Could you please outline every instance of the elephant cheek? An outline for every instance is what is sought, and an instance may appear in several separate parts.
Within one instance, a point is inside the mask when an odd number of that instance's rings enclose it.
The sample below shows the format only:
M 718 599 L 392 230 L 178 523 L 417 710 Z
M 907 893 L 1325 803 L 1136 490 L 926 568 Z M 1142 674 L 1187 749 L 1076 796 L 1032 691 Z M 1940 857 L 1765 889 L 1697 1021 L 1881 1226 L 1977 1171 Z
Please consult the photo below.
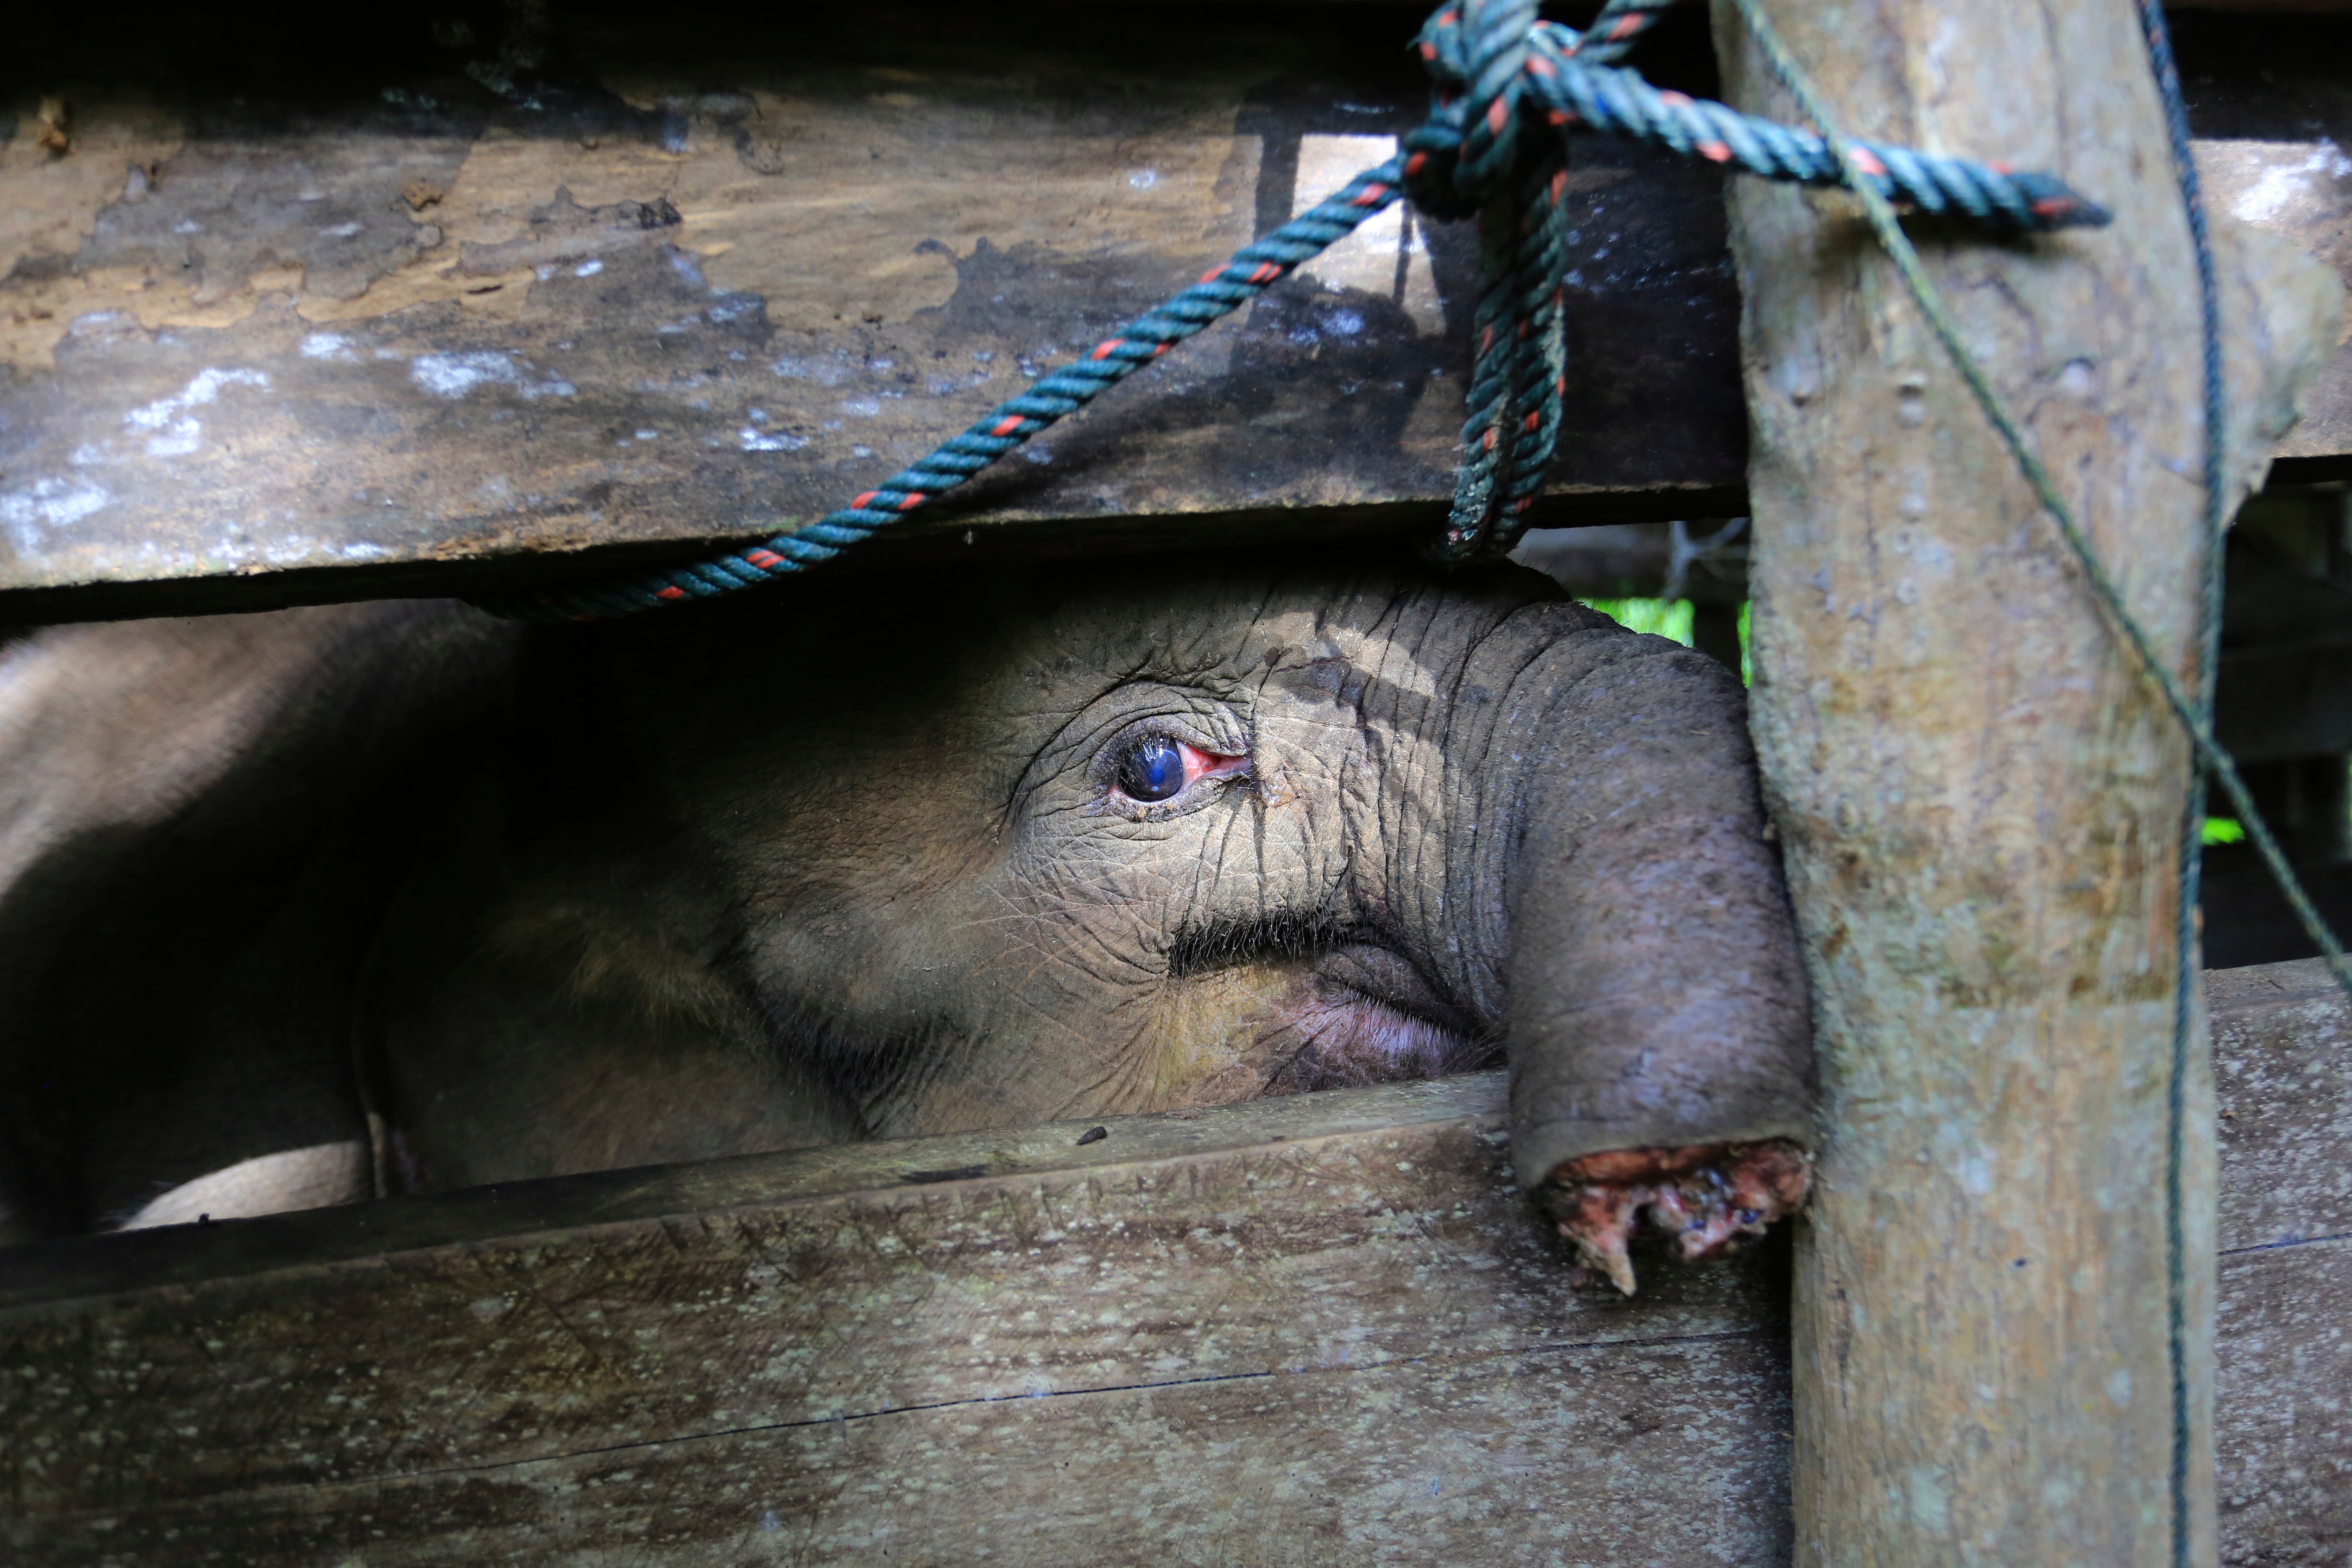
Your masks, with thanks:
M 1486 1047 L 1442 1026 L 1343 988 L 1316 983 L 1297 994 L 1285 1008 L 1284 1022 L 1296 1043 L 1266 1092 L 1289 1093 L 1444 1076 L 1485 1066 Z
M 1235 1102 L 1282 1090 L 1276 1085 L 1302 1043 L 1295 1021 L 1312 995 L 1313 979 L 1304 963 L 1274 962 L 1223 967 L 1160 982 L 1150 999 L 1144 1028 L 1134 1043 L 1130 1094 L 1150 1100 L 1116 1108 L 1143 1110 Z
M 1485 1046 L 1330 981 L 1307 959 L 1236 966 L 1169 982 L 1154 1003 L 1151 1031 L 1139 1054 L 1151 1062 L 1156 1106 L 1199 1105 L 1444 1075 L 1484 1065 Z

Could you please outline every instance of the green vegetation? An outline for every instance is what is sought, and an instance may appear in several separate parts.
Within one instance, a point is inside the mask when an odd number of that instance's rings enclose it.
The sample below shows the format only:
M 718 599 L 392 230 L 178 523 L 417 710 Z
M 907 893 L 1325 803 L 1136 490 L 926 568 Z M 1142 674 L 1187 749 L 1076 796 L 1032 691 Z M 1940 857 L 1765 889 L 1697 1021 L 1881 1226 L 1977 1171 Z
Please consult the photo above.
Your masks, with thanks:
M 1693 646 L 1693 606 L 1689 601 L 1649 598 L 1595 598 L 1578 601 L 1608 616 L 1631 630 L 1663 636 L 1686 646 Z M 1750 603 L 1743 601 L 1738 611 L 1738 626 L 1741 652 L 1740 673 L 1744 683 L 1753 684 L 1750 651 Z
M 2224 817 L 2209 817 L 2204 820 L 2202 830 L 2202 843 L 2207 846 L 2237 844 L 2244 842 L 2247 837 L 2244 828 L 2239 820 Z
M 1667 600 L 1650 598 L 1607 598 L 1580 600 L 1633 631 L 1659 635 L 1689 647 L 1693 642 L 1693 605 L 1686 600 Z

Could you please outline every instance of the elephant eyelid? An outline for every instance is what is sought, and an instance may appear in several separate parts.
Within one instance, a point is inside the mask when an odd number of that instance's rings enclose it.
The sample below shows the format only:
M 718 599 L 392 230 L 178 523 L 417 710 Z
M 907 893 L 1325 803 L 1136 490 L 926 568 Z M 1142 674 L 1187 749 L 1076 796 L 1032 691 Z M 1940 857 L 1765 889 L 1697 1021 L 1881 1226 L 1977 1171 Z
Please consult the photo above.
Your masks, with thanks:
M 1246 781 L 1254 771 L 1250 751 L 1226 752 L 1210 735 L 1190 724 L 1177 724 L 1163 719 L 1130 723 L 1101 749 L 1096 764 L 1097 794 L 1087 816 L 1107 812 L 1137 821 L 1156 821 L 1184 814 L 1208 804 L 1215 796 L 1212 785 Z M 1128 794 L 1118 783 L 1120 761 L 1137 746 L 1153 738 L 1166 739 L 1178 748 L 1184 766 L 1182 783 L 1173 795 L 1160 800 L 1140 800 Z

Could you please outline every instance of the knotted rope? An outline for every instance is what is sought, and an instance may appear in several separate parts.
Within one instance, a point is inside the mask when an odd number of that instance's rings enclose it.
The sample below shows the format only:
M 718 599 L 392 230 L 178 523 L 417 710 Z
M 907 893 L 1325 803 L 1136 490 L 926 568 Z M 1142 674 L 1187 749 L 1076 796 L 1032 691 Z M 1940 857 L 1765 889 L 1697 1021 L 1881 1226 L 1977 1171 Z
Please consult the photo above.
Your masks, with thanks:
M 1820 136 L 1654 87 L 1615 61 L 1673 0 L 1611 0 L 1584 32 L 1537 19 L 1535 0 L 1458 0 L 1433 15 L 1416 42 L 1434 86 L 1428 120 L 1402 139 L 1402 151 L 1205 273 L 1198 283 L 1122 327 L 1081 360 L 1055 370 L 913 464 L 823 519 L 760 543 L 583 588 L 529 594 L 486 607 L 531 620 L 591 620 L 727 593 L 821 564 L 952 489 L 1149 363 L 1256 297 L 1403 195 L 1432 219 L 1478 218 L 1483 279 L 1474 321 L 1476 346 L 1454 500 L 1438 554 L 1448 561 L 1498 554 L 1516 543 L 1555 455 L 1564 392 L 1565 136 L 1579 129 L 1625 137 L 1769 179 L 1822 186 L 1861 182 L 1892 203 L 2000 231 L 2039 231 L 2108 222 L 2108 215 L 2053 177 L 1867 142 L 1849 143 L 1850 165 Z

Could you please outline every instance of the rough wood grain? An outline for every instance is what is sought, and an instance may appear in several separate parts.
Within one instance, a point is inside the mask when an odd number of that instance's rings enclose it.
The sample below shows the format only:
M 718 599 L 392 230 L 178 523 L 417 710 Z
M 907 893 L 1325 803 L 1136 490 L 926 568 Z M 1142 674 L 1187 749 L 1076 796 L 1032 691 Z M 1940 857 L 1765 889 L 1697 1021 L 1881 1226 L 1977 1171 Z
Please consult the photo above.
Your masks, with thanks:
M 1785 1256 L 1777 1250 L 1716 1270 L 1652 1270 L 1642 1299 L 1572 1291 L 1510 1186 L 1497 1075 L 1108 1122 L 1107 1137 L 1080 1146 L 1076 1125 L 765 1156 L 21 1249 L 0 1258 L 0 1543 L 26 1564 L 509 1561 L 523 1564 L 1013 1562 L 1778 1563 L 1790 1553 Z M 2324 1562 L 2342 1542 L 2352 1428 L 2342 1400 L 2352 1283 L 2340 1235 L 2352 1213 L 2351 1012 L 2306 963 L 2210 977 L 2225 1121 L 2221 1153 L 2223 1545 L 2231 1562 Z
M 297 600 L 446 591 L 633 561 L 681 542 L 754 536 L 831 509 L 1387 150 L 1423 110 L 1425 86 L 1406 50 L 1420 7 L 1038 7 L 1013 31 L 988 12 L 933 5 L 739 20 L 729 30 L 630 8 L 562 7 L 540 47 L 570 63 L 554 85 L 517 86 L 490 39 L 418 57 L 425 12 L 356 62 L 289 32 L 193 13 L 146 17 L 128 68 L 110 22 L 84 58 L 28 44 L 51 74 L 126 84 L 67 92 L 68 152 L 49 151 L 32 90 L 0 126 L 0 616 L 14 620 L 261 606 Z M 1164 362 L 883 550 L 1084 549 L 1427 528 L 1448 492 L 1475 258 L 1466 231 L 1385 218 L 1246 313 Z M 1575 144 L 1569 412 L 1547 521 L 1731 515 L 1745 507 L 1735 302 L 1714 171 L 1587 138 Z M 2229 143 L 2216 180 L 2350 268 L 2344 193 L 2315 139 L 2352 147 L 2352 105 L 2301 37 L 2246 54 L 2198 90 Z M 1642 56 L 1661 80 L 1703 93 L 1714 86 L 1696 10 Z M 2352 415 L 2317 408 L 2283 451 L 2352 455 Z M 257 85 L 235 75 L 241 56 L 277 54 L 284 68 Z M 2352 409 L 2352 346 L 2336 374 Z
M 724 37 L 638 15 L 573 40 L 586 75 L 578 89 L 513 103 L 468 82 L 404 86 L 289 114 L 197 94 L 163 108 L 93 96 L 75 107 L 77 152 L 52 156 L 25 115 L 0 159 L 0 321 L 16 385 L 0 391 L 0 589 L 268 576 L 286 593 L 390 592 L 451 557 L 546 564 L 580 550 L 758 534 L 834 508 L 1391 150 L 1425 110 L 1426 84 L 1403 47 L 1421 19 L 1410 7 L 1365 10 L 1337 37 L 1328 14 L 1048 10 L 1009 32 L 992 15 L 936 6 L 756 22 Z M 1061 542 L 1135 546 L 1190 527 L 1251 533 L 1426 524 L 1449 491 L 1476 259 L 1467 227 L 1410 226 L 1388 215 L 1211 336 L 1173 353 L 919 529 L 938 544 L 1050 519 Z M 1593 141 L 1573 161 L 1580 224 L 1570 290 L 1579 347 L 1556 496 L 1572 514 L 1661 516 L 1726 508 L 1740 480 L 1731 294 L 1714 171 Z M 145 603 L 88 593 L 22 614 Z
M 1504 1075 L 1497 1072 L 1254 1101 L 1213 1109 L 830 1146 L 479 1187 L 435 1196 L 275 1216 L 265 1222 L 164 1227 L 110 1236 L 100 1247 L 71 1241 L 16 1248 L 0 1274 L 0 1309 L 499 1238 L 532 1232 L 649 1219 L 818 1196 L 1008 1176 L 1091 1171 L 1355 1133 L 1423 1131 L 1465 1123 L 1492 1131 L 1504 1123 Z
M 1619 1346 L 1552 1345 L 1518 1353 L 1251 1375 L 902 1410 L 389 1482 L 256 1493 L 140 1515 L 101 1535 L 79 1520 L 54 1524 L 31 1562 L 310 1563 L 357 1551 L 368 1565 L 499 1561 L 530 1563 L 1006 1563 L 1090 1568 L 1111 1563 L 1768 1563 L 1786 1557 L 1774 1474 L 1785 1461 L 1785 1378 L 1767 1334 Z
M 2348 279 L 2352 279 L 2352 158 L 2335 141 L 2247 139 L 2200 142 L 2195 155 L 2209 209 L 2278 237 Z M 2273 447 L 2276 457 L 2290 459 L 2328 457 L 2352 452 L 2352 300 L 2348 300 L 2329 340 L 2336 345 L 2302 395 L 2302 417 Z M 2338 101 L 2352 109 L 2352 80 L 2336 83 Z
M 2352 1237 L 2336 1237 L 2222 1255 L 2219 1275 L 2224 1331 L 2217 1346 L 2216 1443 L 2220 1560 L 2231 1564 L 2341 1564 L 2352 1552 L 2352 1332 L 2347 1332 L 2347 1306 L 2352 1302 Z
M 2190 14 L 2174 18 L 2173 34 L 2198 144 L 2198 164 L 2210 210 L 2277 236 L 2313 255 L 2352 281 L 2352 75 L 2343 66 L 2352 56 L 2352 16 L 2342 4 L 2328 0 L 2307 10 L 2333 10 L 2336 15 L 2247 16 Z M 2343 455 L 2352 453 L 2352 312 L 2340 322 L 2333 351 L 2304 395 L 2304 417 L 2276 446 L 2284 466 L 2273 477 L 2317 469 L 2311 477 L 2346 478 Z
M 1795 1342 L 1797 1560 L 1802 1564 L 2153 1563 L 2210 1560 L 2212 1547 L 2213 1100 L 2201 1050 L 2185 1081 L 2186 1402 L 2194 1439 L 2176 1493 L 2165 1190 L 2179 830 L 2189 779 L 2187 742 L 2089 598 L 2042 510 L 1845 198 L 1738 184 L 1729 193 L 1750 401 L 1755 731 L 1813 976 L 1824 1094 L 1821 1174 L 1798 1250 Z M 1889 3 L 1828 8 L 1774 3 L 1769 11 L 1847 133 L 1986 154 L 1991 126 L 2021 139 L 2000 156 L 2056 172 L 2116 212 L 2115 227 L 2001 247 L 1922 229 L 1924 261 L 2161 656 L 2188 658 L 2200 428 L 2197 288 L 2155 89 L 2131 5 Z M 2261 474 L 2298 390 L 2333 351 L 2345 301 L 2335 279 L 2268 237 L 2217 216 L 2231 383 L 2231 506 Z M 1716 7 L 1729 101 L 1779 118 L 1793 112 L 1727 3 Z
M 2352 1014 L 2320 961 L 2311 960 L 2209 973 L 2207 984 L 2218 1100 L 2220 1305 L 2216 1348 L 2217 1506 L 2221 1562 L 2234 1564 L 2341 1563 L 2352 1556 Z
M 1130 1560 L 1142 1541 L 1187 1542 L 1184 1561 L 1217 1561 L 1239 1537 L 1293 1541 L 1270 1560 L 1410 1559 L 1448 1541 L 1489 1561 L 1552 1562 L 1570 1538 L 1596 1558 L 1696 1563 L 1774 1557 L 1785 1526 L 1768 1501 L 1781 1464 L 1772 1259 L 1682 1274 L 1633 1304 L 1568 1289 L 1558 1248 L 1529 1222 L 1509 1175 L 1498 1086 L 1483 1081 L 1475 1115 L 1206 1154 L 758 1204 L 274 1270 L 11 1310 L 4 1321 L 5 1537 L 19 1561 L 294 1562 L 372 1539 L 369 1562 L 469 1559 L 515 1549 L 532 1562 L 597 1562 L 619 1542 L 664 1546 L 677 1563 L 865 1552 L 923 1562 L 970 1562 L 977 1527 L 1030 1538 L 998 1549 L 1022 1562 Z M 1702 1458 L 1714 1482 L 1693 1497 L 1685 1465 Z
M 2352 1234 L 2352 1035 L 2346 1003 L 2318 959 L 2209 973 L 2208 986 L 2220 1120 L 2218 1133 L 2222 1173 L 2218 1219 L 2218 1245 L 2225 1254 Z

